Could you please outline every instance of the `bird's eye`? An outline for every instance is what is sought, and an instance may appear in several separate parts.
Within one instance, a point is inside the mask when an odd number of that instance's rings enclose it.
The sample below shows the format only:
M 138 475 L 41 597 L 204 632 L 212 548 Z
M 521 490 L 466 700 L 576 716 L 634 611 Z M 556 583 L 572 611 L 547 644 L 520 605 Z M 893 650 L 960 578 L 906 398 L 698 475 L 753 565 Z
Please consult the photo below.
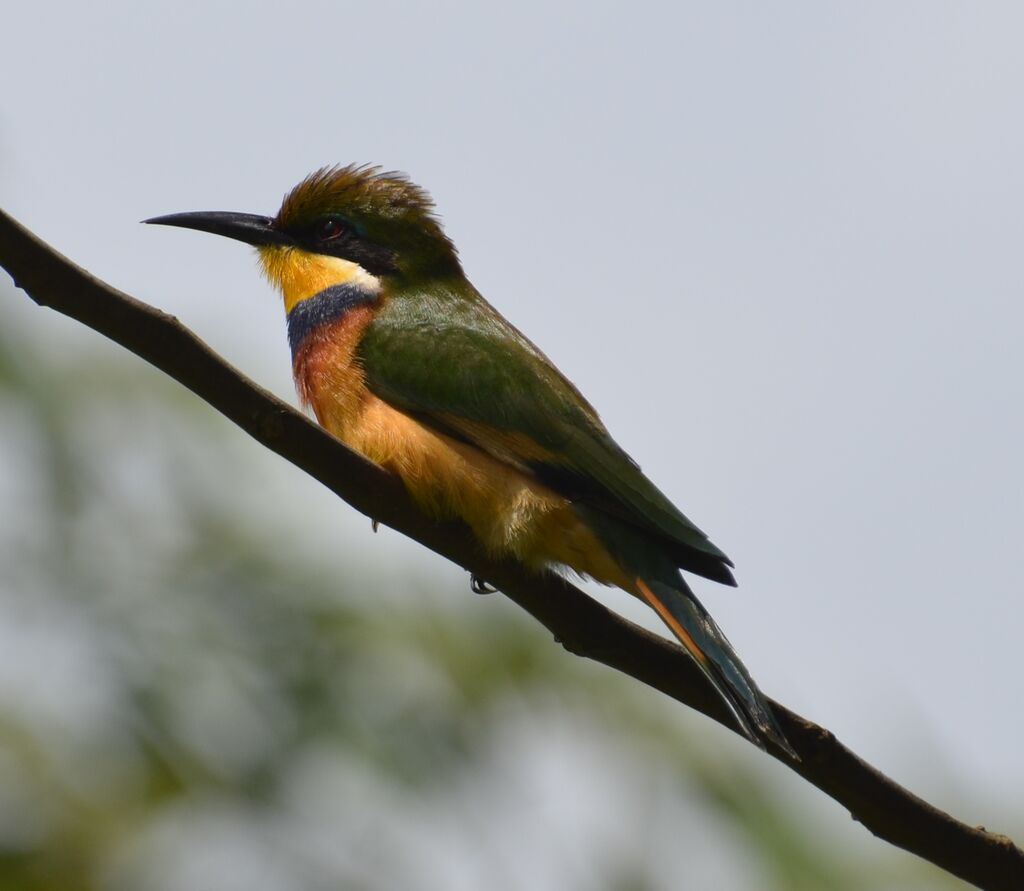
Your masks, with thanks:
M 327 217 L 319 222 L 316 227 L 315 233 L 318 240 L 323 241 L 328 241 L 336 239 L 345 234 L 348 230 L 346 223 L 342 220 L 336 217 Z

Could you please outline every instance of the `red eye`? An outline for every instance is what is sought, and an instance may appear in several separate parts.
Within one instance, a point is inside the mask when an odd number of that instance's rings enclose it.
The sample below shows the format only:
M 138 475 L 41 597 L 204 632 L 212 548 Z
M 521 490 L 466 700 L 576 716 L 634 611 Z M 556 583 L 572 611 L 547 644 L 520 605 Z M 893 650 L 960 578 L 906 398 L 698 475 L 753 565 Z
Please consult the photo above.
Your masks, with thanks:
M 334 217 L 328 217 L 317 224 L 316 233 L 318 240 L 327 241 L 335 239 L 343 235 L 347 230 L 346 224 L 342 221 Z

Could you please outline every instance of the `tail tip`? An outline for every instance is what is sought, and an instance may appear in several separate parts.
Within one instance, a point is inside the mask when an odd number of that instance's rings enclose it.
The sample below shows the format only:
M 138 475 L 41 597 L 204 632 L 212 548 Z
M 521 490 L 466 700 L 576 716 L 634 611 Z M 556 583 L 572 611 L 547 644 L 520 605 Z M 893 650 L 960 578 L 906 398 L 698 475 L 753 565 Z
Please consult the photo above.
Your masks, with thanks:
M 778 754 L 772 751 L 772 747 L 782 751 L 791 761 L 802 762 L 801 758 L 790 742 L 770 711 L 766 716 L 760 716 L 752 722 L 753 726 L 748 723 L 746 714 L 741 717 L 739 722 L 747 737 L 761 749 L 769 754 Z

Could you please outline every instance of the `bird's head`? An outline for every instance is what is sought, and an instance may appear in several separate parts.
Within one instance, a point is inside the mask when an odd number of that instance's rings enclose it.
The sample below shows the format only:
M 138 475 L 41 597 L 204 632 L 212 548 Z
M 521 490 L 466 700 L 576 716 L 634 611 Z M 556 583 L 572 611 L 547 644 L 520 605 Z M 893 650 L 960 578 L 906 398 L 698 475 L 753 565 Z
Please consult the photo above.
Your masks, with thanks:
M 195 229 L 233 238 L 257 247 L 265 275 L 283 291 L 287 309 L 318 290 L 335 285 L 352 282 L 378 288 L 382 279 L 420 279 L 461 273 L 456 251 L 437 220 L 429 194 L 403 175 L 365 165 L 323 168 L 307 177 L 287 194 L 275 218 L 232 212 L 190 212 L 152 218 L 144 222 Z

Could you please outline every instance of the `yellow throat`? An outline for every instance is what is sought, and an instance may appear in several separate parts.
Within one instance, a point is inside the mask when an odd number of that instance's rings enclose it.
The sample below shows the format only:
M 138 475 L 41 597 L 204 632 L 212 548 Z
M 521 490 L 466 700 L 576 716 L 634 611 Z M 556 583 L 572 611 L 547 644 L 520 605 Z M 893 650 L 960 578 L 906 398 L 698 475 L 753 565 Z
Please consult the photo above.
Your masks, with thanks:
M 257 247 L 262 273 L 283 295 L 286 314 L 296 305 L 329 287 L 344 284 L 355 284 L 371 291 L 379 290 L 380 281 L 357 263 L 337 257 L 313 253 L 288 245 L 271 245 Z

